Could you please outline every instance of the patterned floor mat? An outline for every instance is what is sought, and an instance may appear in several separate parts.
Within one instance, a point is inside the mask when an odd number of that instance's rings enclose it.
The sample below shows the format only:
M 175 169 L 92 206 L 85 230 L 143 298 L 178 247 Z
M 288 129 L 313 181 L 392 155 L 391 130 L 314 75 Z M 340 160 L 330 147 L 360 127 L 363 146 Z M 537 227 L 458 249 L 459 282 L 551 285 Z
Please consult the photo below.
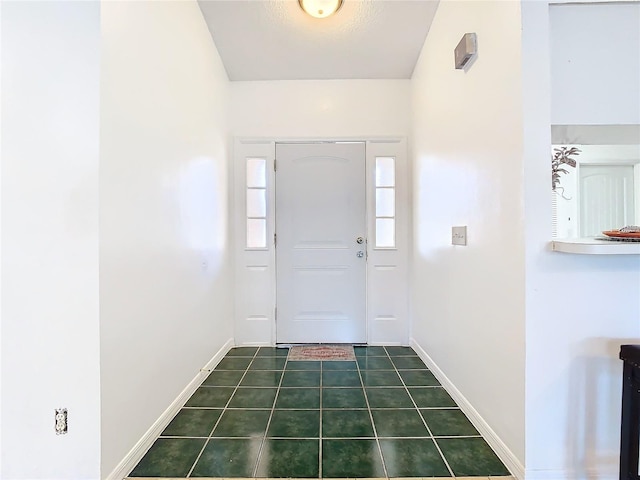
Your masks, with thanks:
M 352 346 L 336 345 L 315 345 L 311 346 L 295 346 L 291 348 L 288 357 L 288 361 L 329 361 L 333 360 L 346 361 L 355 361 L 356 359 L 353 347 Z

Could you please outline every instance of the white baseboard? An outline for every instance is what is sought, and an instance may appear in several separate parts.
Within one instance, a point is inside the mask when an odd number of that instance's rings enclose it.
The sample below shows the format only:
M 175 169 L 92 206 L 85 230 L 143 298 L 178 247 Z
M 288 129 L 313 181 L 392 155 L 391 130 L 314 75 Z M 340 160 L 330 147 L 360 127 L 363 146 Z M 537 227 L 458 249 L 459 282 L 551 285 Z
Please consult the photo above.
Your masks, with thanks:
M 519 480 L 525 480 L 525 469 L 523 465 L 480 415 L 471 404 L 449 379 L 433 360 L 416 341 L 412 337 L 410 344 L 446 390 L 456 402 L 461 409 L 492 448 L 496 454 L 514 476 Z
M 130 472 L 137 464 L 151 447 L 156 439 L 196 390 L 202 383 L 213 369 L 234 345 L 233 339 L 229 339 L 207 363 L 189 383 L 178 396 L 162 414 L 115 468 L 106 478 L 106 480 L 121 480 L 127 477 Z

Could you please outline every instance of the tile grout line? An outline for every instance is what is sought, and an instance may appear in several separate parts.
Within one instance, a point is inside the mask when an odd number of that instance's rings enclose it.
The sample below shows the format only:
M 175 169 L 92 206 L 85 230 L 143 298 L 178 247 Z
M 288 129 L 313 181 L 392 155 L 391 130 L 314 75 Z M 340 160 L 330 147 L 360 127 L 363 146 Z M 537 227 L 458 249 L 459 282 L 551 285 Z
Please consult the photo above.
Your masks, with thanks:
M 372 427 L 375 438 L 375 440 L 381 460 L 385 476 L 388 480 L 389 476 L 387 470 L 378 435 L 371 409 L 367 393 L 360 368 L 357 354 L 356 357 L 356 366 L 362 387 L 363 392 Z M 355 355 L 355 348 L 354 353 Z
M 420 436 L 386 436 L 381 438 L 385 440 L 412 439 L 429 439 L 434 438 L 441 439 L 484 438 L 480 435 L 460 435 L 458 436 L 452 435 Z M 294 437 L 284 436 L 273 436 L 268 439 L 289 440 L 315 440 L 319 437 L 292 436 Z M 329 440 L 350 440 L 355 439 L 360 440 L 375 439 L 375 436 L 334 437 L 332 436 L 323 438 Z M 195 436 L 164 436 L 163 439 L 193 439 L 200 440 L 210 438 L 203 436 L 199 437 Z M 256 437 L 244 436 L 221 436 L 214 439 L 234 440 L 235 439 L 251 439 Z M 225 477 L 211 477 L 214 478 L 227 478 Z M 338 477 L 341 478 L 352 478 L 350 477 Z M 362 477 L 366 479 L 371 477 Z M 294 479 L 298 477 L 290 477 Z
M 421 413 L 406 384 L 404 380 L 400 374 L 391 356 L 385 346 L 385 350 L 389 359 L 393 365 L 395 370 L 403 385 L 405 390 L 409 396 L 417 412 L 428 432 L 431 437 L 433 443 L 438 451 L 446 466 L 451 476 L 452 477 L 456 477 L 454 473 L 438 444 L 435 439 L 432 432 L 424 418 Z
M 224 407 L 184 407 L 180 410 L 220 410 Z M 454 407 L 419 407 L 420 410 L 460 410 L 460 408 Z M 355 407 L 351 408 L 345 407 L 325 407 L 326 410 L 366 410 L 366 407 Z M 226 410 L 265 410 L 265 408 L 253 407 L 241 408 L 243 407 L 230 407 Z M 376 407 L 376 410 L 392 409 L 393 410 L 413 410 L 413 407 L 400 407 L 396 408 L 392 407 Z M 329 386 L 323 388 L 329 388 L 333 390 L 356 390 L 360 387 L 350 387 L 346 388 L 340 387 L 333 387 Z M 277 410 L 287 410 L 298 411 L 309 410 L 309 408 L 280 408 Z M 283 389 L 295 389 L 296 387 L 283 387 Z M 298 387 L 304 389 L 316 388 L 318 387 Z M 381 387 L 369 387 L 371 388 L 382 389 Z M 396 386 L 392 388 L 403 388 L 400 386 Z M 274 389 L 276 386 L 265 389 Z M 240 387 L 244 389 L 249 387 Z M 250 387 L 249 388 L 254 389 L 254 387 Z
M 323 389 L 323 363 L 324 362 L 320 361 L 320 377 L 319 400 L 319 460 L 318 458 L 319 463 L 318 478 L 322 478 L 323 473 L 322 469 L 323 449 L 323 428 L 322 430 L 323 422 L 323 411 L 322 407 Z
M 185 477 L 189 479 L 191 475 L 212 437 L 214 431 L 217 426 L 221 420 L 223 416 L 226 411 L 229 404 L 233 398 L 237 391 L 242 381 L 248 372 L 259 351 L 259 346 L 255 352 L 241 377 L 238 381 L 231 395 L 222 410 L 222 411 L 209 435 L 202 448 L 195 460 L 192 466 Z
M 269 417 L 262 440 L 258 453 L 254 469 L 253 470 L 253 476 L 255 479 L 260 463 L 261 457 L 263 453 L 265 445 L 267 441 L 268 433 L 269 429 L 275 409 L 276 402 L 277 402 L 283 381 L 285 374 L 290 350 L 289 348 L 285 361 L 276 391 L 276 394 L 272 406 Z M 280 358 L 276 356 L 275 359 Z

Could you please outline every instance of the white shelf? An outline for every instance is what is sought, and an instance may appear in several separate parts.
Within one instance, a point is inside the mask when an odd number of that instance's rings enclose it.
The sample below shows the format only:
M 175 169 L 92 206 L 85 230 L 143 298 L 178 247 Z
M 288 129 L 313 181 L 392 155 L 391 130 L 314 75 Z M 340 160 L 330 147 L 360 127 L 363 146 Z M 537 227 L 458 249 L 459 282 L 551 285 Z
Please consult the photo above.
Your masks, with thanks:
M 602 240 L 591 238 L 574 238 L 570 239 L 558 239 L 551 241 L 551 249 L 557 252 L 579 254 L 602 255 L 640 255 L 640 242 L 625 242 Z

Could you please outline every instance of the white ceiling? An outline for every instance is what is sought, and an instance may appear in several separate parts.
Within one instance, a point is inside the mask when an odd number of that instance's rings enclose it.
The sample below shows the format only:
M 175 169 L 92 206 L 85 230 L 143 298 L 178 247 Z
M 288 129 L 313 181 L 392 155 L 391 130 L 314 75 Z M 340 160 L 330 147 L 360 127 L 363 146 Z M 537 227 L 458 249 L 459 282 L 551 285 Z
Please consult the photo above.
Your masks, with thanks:
M 199 0 L 200 7 L 231 81 L 260 80 L 336 79 L 410 79 L 437 7 L 438 0 L 346 0 L 343 6 L 334 16 L 324 19 L 316 19 L 304 13 L 296 0 Z

